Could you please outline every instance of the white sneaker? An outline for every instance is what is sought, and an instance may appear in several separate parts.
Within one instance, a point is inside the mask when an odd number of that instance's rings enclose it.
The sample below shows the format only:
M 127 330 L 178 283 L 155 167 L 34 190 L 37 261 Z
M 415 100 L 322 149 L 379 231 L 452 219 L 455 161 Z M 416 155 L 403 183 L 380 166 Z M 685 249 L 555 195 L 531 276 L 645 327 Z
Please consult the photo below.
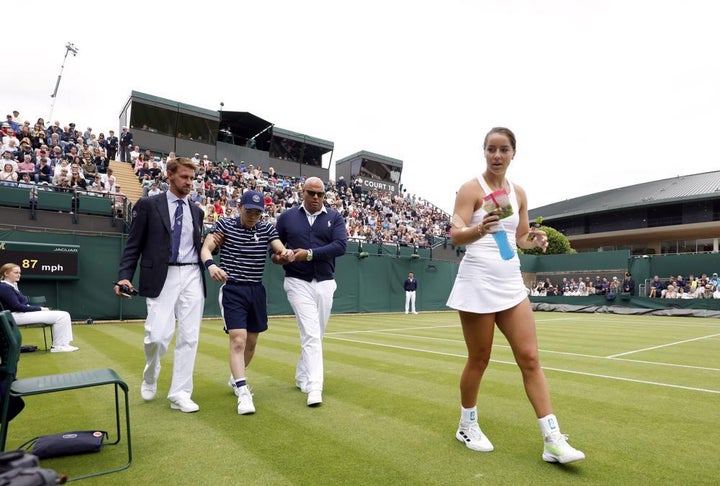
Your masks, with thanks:
M 494 450 L 494 447 L 487 437 L 482 432 L 477 422 L 467 423 L 460 422 L 459 426 L 456 433 L 456 439 L 461 442 L 462 442 L 469 448 L 476 451 L 489 452 Z
M 170 399 L 170 405 L 171 409 L 179 410 L 184 413 L 191 413 L 199 411 L 199 406 L 193 401 L 188 397 L 179 397 L 181 398 Z
M 317 390 L 313 391 L 310 391 L 308 394 L 307 401 L 307 405 L 311 407 L 315 407 L 321 405 L 322 401 L 322 392 Z
M 248 386 L 244 386 L 239 388 L 236 387 L 237 401 L 237 411 L 239 415 L 251 414 L 255 413 L 255 409 L 253 401 L 252 394 Z
M 153 384 L 149 384 L 143 381 L 141 387 L 141 396 L 144 401 L 150 401 L 154 399 L 156 395 L 157 389 L 157 383 Z
M 544 448 L 542 456 L 542 459 L 547 462 L 557 462 L 564 464 L 580 460 L 585 459 L 585 454 L 581 451 L 577 450 L 567 443 L 568 436 L 560 433 L 554 433 L 544 438 Z
M 53 346 L 51 347 L 50 352 L 54 353 L 73 352 L 78 350 L 80 348 L 67 344 L 69 345 Z

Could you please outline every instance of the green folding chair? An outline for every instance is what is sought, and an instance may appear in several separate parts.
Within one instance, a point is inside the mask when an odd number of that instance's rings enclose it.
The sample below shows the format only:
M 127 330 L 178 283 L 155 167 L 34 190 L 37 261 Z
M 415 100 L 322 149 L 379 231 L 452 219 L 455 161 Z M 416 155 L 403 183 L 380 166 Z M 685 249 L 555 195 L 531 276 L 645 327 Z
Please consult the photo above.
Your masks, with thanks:
M 0 357 L 3 361 L 0 365 L 0 379 L 4 384 L 4 393 L 2 397 L 2 411 L 0 428 L 0 451 L 5 451 L 8 428 L 7 420 L 10 400 L 10 396 L 21 397 L 113 384 L 115 395 L 116 439 L 112 442 L 107 442 L 106 445 L 117 445 L 121 439 L 121 417 L 119 391 L 123 390 L 124 396 L 125 418 L 127 450 L 128 455 L 127 463 L 119 467 L 69 479 L 76 480 L 102 475 L 127 469 L 132 463 L 131 433 L 129 407 L 128 386 L 113 369 L 99 369 L 27 378 L 17 379 L 17 365 L 20 355 L 21 335 L 10 311 L 1 311 L 0 316 Z
M 52 324 L 40 323 L 29 323 L 20 327 L 38 327 L 42 328 L 43 334 L 45 352 L 49 350 L 48 342 L 46 333 L 48 328 L 50 329 L 50 340 L 51 346 L 54 339 L 53 330 Z M 28 297 L 28 304 L 41 307 L 47 307 L 47 302 L 45 296 L 35 296 L 33 297 Z M 0 302 L 0 311 L 5 310 Z

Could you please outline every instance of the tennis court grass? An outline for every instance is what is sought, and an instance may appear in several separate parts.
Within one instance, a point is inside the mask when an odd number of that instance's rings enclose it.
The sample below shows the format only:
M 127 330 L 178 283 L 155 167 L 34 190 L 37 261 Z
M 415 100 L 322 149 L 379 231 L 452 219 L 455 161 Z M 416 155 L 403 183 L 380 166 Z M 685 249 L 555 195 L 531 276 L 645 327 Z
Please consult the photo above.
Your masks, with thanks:
M 293 318 L 272 318 L 269 331 L 262 335 L 248 376 L 258 413 L 238 417 L 233 394 L 227 386 L 227 339 L 218 320 L 203 321 L 193 397 L 202 409 L 195 415 L 171 411 L 164 397 L 169 385 L 172 354 L 166 356 L 156 401 L 145 404 L 139 396 L 143 331 L 142 323 L 115 323 L 74 326 L 75 344 L 82 348 L 78 353 L 52 354 L 40 351 L 21 355 L 20 372 L 24 376 L 112 366 L 130 385 L 134 463 L 128 470 L 84 482 L 88 484 L 254 484 L 262 485 L 361 484 L 383 485 L 546 484 L 717 484 L 720 476 L 718 417 L 720 398 L 720 319 L 585 314 L 537 313 L 539 344 L 557 415 L 572 444 L 586 453 L 587 460 L 567 466 L 545 464 L 541 458 L 542 445 L 537 423 L 523 390 L 520 375 L 503 335 L 496 333 L 492 362 L 482 384 L 479 405 L 480 425 L 496 446 L 493 453 L 472 452 L 453 438 L 459 414 L 458 379 L 464 363 L 465 349 L 456 312 L 332 316 L 325 342 L 326 382 L 322 407 L 307 408 L 304 395 L 294 387 L 294 368 L 300 348 Z M 11 423 L 8 444 L 11 449 L 34 435 L 96 428 L 114 431 L 111 390 L 107 387 L 26 398 L 27 409 Z M 107 447 L 101 453 L 42 461 L 43 465 L 72 476 L 122 463 L 123 447 Z M 39 329 L 23 330 L 24 343 L 42 342 Z

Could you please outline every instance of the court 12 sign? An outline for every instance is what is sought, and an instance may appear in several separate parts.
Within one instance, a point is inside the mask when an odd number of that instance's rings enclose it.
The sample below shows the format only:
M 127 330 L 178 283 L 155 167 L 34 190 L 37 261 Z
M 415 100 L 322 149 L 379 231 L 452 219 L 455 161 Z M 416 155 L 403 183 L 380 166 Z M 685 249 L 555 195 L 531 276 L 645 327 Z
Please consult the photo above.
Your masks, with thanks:
M 0 264 L 9 263 L 15 263 L 21 267 L 23 278 L 40 279 L 78 279 L 78 261 L 79 245 L 53 244 L 22 242 L 0 241 Z

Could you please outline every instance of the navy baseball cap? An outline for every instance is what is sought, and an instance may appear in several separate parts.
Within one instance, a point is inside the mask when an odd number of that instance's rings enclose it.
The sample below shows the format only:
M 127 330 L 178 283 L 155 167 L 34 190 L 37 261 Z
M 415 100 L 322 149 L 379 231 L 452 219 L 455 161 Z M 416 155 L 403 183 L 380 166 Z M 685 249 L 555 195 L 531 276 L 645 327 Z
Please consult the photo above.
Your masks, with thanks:
M 263 196 L 258 192 L 249 190 L 243 193 L 240 203 L 244 209 L 253 210 L 257 210 L 264 211 L 264 200 Z

